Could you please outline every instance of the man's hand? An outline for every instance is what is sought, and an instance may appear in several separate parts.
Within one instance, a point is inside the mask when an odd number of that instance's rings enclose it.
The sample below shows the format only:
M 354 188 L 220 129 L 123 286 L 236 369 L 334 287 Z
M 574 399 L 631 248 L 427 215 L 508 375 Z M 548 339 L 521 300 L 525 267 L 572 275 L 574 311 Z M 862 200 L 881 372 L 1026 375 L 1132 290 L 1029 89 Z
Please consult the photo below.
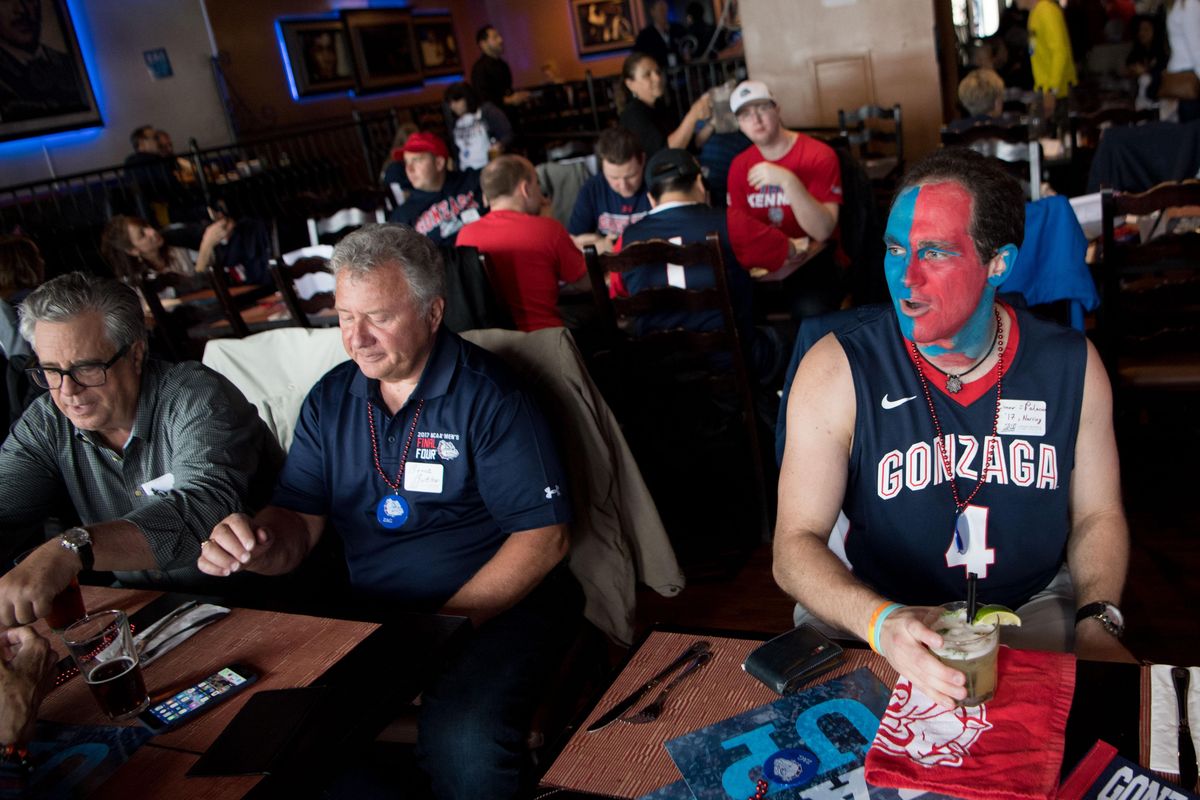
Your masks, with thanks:
M 797 188 L 802 188 L 802 184 L 793 172 L 775 163 L 764 161 L 756 164 L 749 170 L 747 177 L 749 184 L 756 190 L 761 190 L 764 186 L 771 185 L 781 187 L 790 203 L 793 198 Z
M 46 640 L 27 626 L 0 631 L 0 743 L 23 743 L 27 741 L 32 730 L 54 656 Z
M 8 627 L 32 623 L 49 613 L 52 601 L 59 592 L 66 588 L 81 569 L 79 557 L 59 544 L 59 540 L 55 538 L 34 550 L 14 568 L 0 579 L 0 626 Z
M 688 112 L 695 115 L 696 119 L 708 119 L 712 117 L 713 110 L 711 93 L 705 92 L 694 102 Z
M 810 241 L 809 237 L 789 238 L 789 244 L 788 255 L 780 269 L 784 269 L 798 267 L 806 262 L 810 257 Z
M 197 566 L 204 573 L 215 576 L 224 577 L 243 569 L 250 569 L 269 552 L 275 540 L 268 528 L 258 527 L 248 515 L 235 513 L 222 520 L 214 529 L 209 539 L 202 544 Z
M 945 665 L 930 652 L 928 647 L 941 647 L 943 638 L 925 625 L 934 609 L 926 607 L 906 607 L 897 610 L 886 618 L 880 633 L 880 646 L 885 657 L 900 674 L 910 679 L 912 683 L 937 704 L 945 708 L 953 708 L 955 701 L 966 697 L 965 678 L 963 673 Z
M 1078 658 L 1090 660 L 1137 663 L 1137 659 L 1132 654 L 1118 639 L 1107 631 L 1098 619 L 1085 619 L 1076 626 L 1075 653 Z

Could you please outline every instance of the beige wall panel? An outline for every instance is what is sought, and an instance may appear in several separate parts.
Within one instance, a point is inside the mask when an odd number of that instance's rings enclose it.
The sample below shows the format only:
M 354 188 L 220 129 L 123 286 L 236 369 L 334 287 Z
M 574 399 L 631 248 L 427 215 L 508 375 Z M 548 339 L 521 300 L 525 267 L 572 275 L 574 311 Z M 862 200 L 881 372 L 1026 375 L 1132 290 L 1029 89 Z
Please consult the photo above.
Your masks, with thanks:
M 915 158 L 937 147 L 941 116 L 940 84 L 935 49 L 933 0 L 742 0 L 741 11 L 747 63 L 751 77 L 766 81 L 778 97 L 786 124 L 798 127 L 822 127 L 835 125 L 837 108 L 853 108 L 867 101 L 887 106 L 898 103 L 903 106 L 906 155 Z

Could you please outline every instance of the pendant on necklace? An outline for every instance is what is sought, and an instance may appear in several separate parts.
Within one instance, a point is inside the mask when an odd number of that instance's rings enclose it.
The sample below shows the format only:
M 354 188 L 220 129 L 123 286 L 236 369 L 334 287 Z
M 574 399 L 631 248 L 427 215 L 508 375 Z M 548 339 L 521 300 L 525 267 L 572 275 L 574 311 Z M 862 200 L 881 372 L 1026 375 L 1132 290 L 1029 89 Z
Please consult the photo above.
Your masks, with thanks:
M 410 507 L 408 501 L 398 493 L 393 492 L 383 497 L 377 505 L 376 513 L 379 524 L 388 529 L 397 529 L 403 526 L 408 520 L 410 513 Z
M 963 383 L 958 375 L 950 374 L 947 375 L 946 385 L 947 393 L 956 394 L 962 389 Z

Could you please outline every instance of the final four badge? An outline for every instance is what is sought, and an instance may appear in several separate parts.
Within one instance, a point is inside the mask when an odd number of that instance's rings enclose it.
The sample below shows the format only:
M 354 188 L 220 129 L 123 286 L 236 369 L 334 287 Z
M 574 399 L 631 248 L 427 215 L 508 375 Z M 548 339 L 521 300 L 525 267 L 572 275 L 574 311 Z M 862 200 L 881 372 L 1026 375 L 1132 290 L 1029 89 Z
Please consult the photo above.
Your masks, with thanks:
M 402 496 L 397 493 L 387 495 L 381 499 L 377 506 L 377 520 L 384 527 L 388 529 L 399 529 L 409 520 L 410 508 L 408 501 Z
M 818 760 L 814 753 L 805 748 L 791 748 L 778 751 L 766 759 L 763 768 L 763 775 L 772 784 L 788 787 L 801 785 L 809 782 L 815 777 L 818 765 Z

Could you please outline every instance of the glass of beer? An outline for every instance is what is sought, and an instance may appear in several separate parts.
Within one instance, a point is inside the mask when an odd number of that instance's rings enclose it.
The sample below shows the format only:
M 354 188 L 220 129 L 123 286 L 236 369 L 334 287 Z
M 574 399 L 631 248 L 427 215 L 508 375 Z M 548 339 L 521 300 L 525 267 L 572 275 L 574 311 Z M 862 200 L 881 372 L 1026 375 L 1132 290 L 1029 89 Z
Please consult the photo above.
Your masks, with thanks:
M 52 630 L 59 633 L 76 621 L 87 615 L 77 576 L 71 578 L 71 582 L 52 599 L 50 609 L 45 618 L 47 623 Z M 38 548 L 34 548 L 23 553 L 14 560 L 14 566 L 19 565 Z
M 975 624 L 968 622 L 966 602 L 955 602 L 941 606 L 930 627 L 943 638 L 942 648 L 930 648 L 934 655 L 945 664 L 963 673 L 966 677 L 967 696 L 956 704 L 966 707 L 976 706 L 992 698 L 995 692 L 997 676 L 997 660 L 999 641 L 999 625 L 994 622 Z
M 62 636 L 74 660 L 101 708 L 112 720 L 124 720 L 136 715 L 146 708 L 149 700 L 140 668 L 137 648 L 133 641 L 127 616 L 123 611 L 107 610 L 88 615 L 65 630 Z

